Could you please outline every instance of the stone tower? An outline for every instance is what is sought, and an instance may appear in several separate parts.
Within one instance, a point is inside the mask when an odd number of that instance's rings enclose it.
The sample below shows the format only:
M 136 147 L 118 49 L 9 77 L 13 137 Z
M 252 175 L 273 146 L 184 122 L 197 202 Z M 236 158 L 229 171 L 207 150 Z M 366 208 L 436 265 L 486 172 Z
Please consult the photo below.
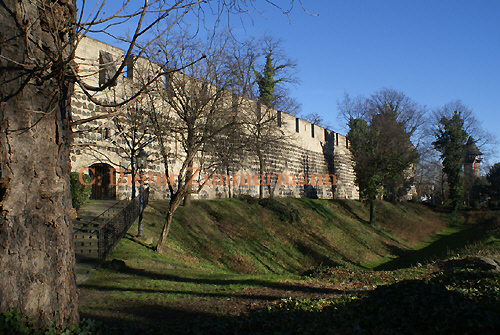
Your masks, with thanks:
M 480 177 L 480 164 L 482 160 L 481 156 L 482 154 L 479 150 L 471 137 L 469 137 L 467 144 L 467 149 L 464 161 L 464 201 L 466 205 L 469 205 L 471 199 L 470 198 L 474 184 L 475 180 Z

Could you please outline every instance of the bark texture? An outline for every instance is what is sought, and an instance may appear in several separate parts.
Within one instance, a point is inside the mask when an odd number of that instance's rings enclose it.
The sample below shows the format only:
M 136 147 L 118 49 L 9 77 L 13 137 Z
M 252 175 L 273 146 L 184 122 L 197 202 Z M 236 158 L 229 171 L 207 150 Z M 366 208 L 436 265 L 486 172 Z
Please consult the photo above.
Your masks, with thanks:
M 168 236 L 174 214 L 177 209 L 181 203 L 181 202 L 185 195 L 181 194 L 174 194 L 171 199 L 169 205 L 168 211 L 165 220 L 163 229 L 156 247 L 156 251 L 161 254 L 163 254 L 165 250 L 165 245 L 167 236 Z
M 0 109 L 0 243 L 0 313 L 15 306 L 33 319 L 36 325 L 47 325 L 51 320 L 60 325 L 78 322 L 76 285 L 74 268 L 75 263 L 71 222 L 76 213 L 72 207 L 69 180 L 70 168 L 69 151 L 71 142 L 70 115 L 69 105 L 73 84 L 69 70 L 74 46 L 76 11 L 75 0 L 57 1 L 2 0 L 0 4 Z

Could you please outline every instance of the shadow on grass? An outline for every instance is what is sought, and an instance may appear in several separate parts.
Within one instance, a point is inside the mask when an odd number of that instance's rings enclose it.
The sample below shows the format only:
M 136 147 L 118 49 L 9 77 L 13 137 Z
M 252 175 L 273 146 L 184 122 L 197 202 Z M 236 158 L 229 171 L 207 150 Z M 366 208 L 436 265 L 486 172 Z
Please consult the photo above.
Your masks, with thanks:
M 307 198 L 301 198 L 296 200 L 303 206 L 311 210 L 320 216 L 324 219 L 333 220 L 331 219 L 336 219 L 336 213 L 329 208 L 327 207 L 320 201 Z
M 480 305 L 458 292 L 448 290 L 439 282 L 444 278 L 438 277 L 434 282 L 427 282 L 416 280 L 407 280 L 388 286 L 384 285 L 353 300 L 343 303 L 323 307 L 316 310 L 304 310 L 300 308 L 294 308 L 293 304 L 272 313 L 262 313 L 256 312 L 246 316 L 247 323 L 239 323 L 245 325 L 242 333 L 281 334 L 320 333 L 351 334 L 484 334 L 492 334 L 499 330 L 500 324 L 498 313 L 488 307 L 495 303 L 495 296 L 491 297 L 488 302 L 482 301 Z
M 366 220 L 361 218 L 357 213 L 355 213 L 354 209 L 350 206 L 348 202 L 344 200 L 339 200 L 335 199 L 337 200 L 333 200 L 335 204 L 339 205 L 341 207 L 347 212 L 351 214 L 356 220 L 366 225 L 369 225 L 369 221 Z
M 464 226 L 461 230 L 447 235 L 439 234 L 440 236 L 426 247 L 416 250 L 405 250 L 393 246 L 387 245 L 388 248 L 391 249 L 391 253 L 398 257 L 374 268 L 373 270 L 387 271 L 410 267 L 418 263 L 424 263 L 434 259 L 444 257 L 451 251 L 459 249 L 464 247 L 477 239 L 478 226 Z
M 193 334 L 205 329 L 205 333 L 213 334 L 222 333 L 219 325 L 223 325 L 232 317 L 191 310 L 186 301 L 178 305 L 166 306 L 158 304 L 153 301 L 146 302 L 136 302 L 118 307 L 113 315 L 97 311 L 81 312 L 80 316 L 84 318 L 90 318 L 99 321 L 104 325 L 103 334 L 189 334 Z
M 427 246 L 418 250 L 404 250 L 390 246 L 387 248 L 392 248 L 391 253 L 398 256 L 397 258 L 377 266 L 372 270 L 392 270 L 410 267 L 418 263 L 422 263 L 445 256 L 451 251 L 455 251 L 463 248 L 470 244 L 478 242 L 488 237 L 490 231 L 497 229 L 500 225 L 499 219 L 495 216 L 485 217 L 477 223 L 469 224 L 472 218 L 466 215 L 461 226 L 457 226 L 449 223 L 450 226 L 456 229 L 460 228 L 460 230 L 454 233 L 446 235 L 442 234 L 438 234 L 439 237 Z
M 427 281 L 417 280 L 406 280 L 390 285 L 383 285 L 372 291 L 366 292 L 353 299 L 338 300 L 319 308 L 292 300 L 282 301 L 281 306 L 275 306 L 270 312 L 266 309 L 254 310 L 241 314 L 235 313 L 223 314 L 221 310 L 214 309 L 213 302 L 204 300 L 205 304 L 197 304 L 195 313 L 190 299 L 172 303 L 168 306 L 162 305 L 154 300 L 128 304 L 117 308 L 115 316 L 106 315 L 98 310 L 93 310 L 81 316 L 95 318 L 103 322 L 109 327 L 120 327 L 105 334 L 274 334 L 332 333 L 343 334 L 497 334 L 500 329 L 497 294 L 490 294 L 498 275 L 490 272 L 460 272 L 437 276 Z M 484 296 L 479 300 L 473 298 L 474 294 L 465 294 L 458 290 L 448 290 L 445 285 L 451 283 L 458 284 L 458 288 L 468 287 L 469 281 L 478 282 L 487 278 L 493 283 L 483 289 Z
M 180 283 L 215 285 L 221 287 L 232 285 L 240 285 L 246 287 L 263 287 L 293 292 L 305 292 L 315 294 L 336 294 L 347 293 L 342 290 L 319 287 L 304 286 L 299 284 L 289 283 L 279 283 L 255 279 L 231 279 L 209 278 L 194 278 L 168 274 L 157 273 L 141 269 L 127 268 L 116 272 L 141 277 L 145 280 L 161 280 Z M 79 287 L 100 291 L 132 291 L 150 293 L 168 293 L 216 297 L 231 297 L 232 293 L 216 292 L 209 292 L 197 293 L 189 289 L 185 290 L 153 289 L 145 288 L 117 287 L 112 287 L 104 285 L 94 284 L 88 284 L 84 283 Z M 253 299 L 251 295 L 238 294 L 238 297 Z M 256 299 L 264 299 L 273 298 L 270 296 L 257 296 Z
M 129 233 L 127 233 L 124 237 L 124 239 L 126 239 L 134 243 L 138 244 L 143 247 L 149 249 L 153 251 L 156 251 L 156 246 L 152 244 L 146 244 L 145 242 L 141 241 L 136 237 L 133 235 Z

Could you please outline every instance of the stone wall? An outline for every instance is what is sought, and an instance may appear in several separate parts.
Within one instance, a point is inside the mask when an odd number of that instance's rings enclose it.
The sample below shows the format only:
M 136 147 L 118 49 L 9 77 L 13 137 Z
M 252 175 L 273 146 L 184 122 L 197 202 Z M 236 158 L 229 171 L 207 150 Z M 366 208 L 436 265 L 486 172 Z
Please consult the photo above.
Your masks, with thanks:
M 285 113 L 275 111 L 280 119 L 279 124 L 289 136 L 289 140 L 271 150 L 265 155 L 266 171 L 263 182 L 266 197 L 301 197 L 355 199 L 359 197 L 354 181 L 354 174 L 346 137 Z M 130 166 L 123 140 L 118 136 L 116 127 L 112 119 L 97 119 L 75 127 L 75 138 L 71 156 L 72 170 L 88 172 L 88 167 L 114 168 L 117 172 L 110 178 L 116 197 L 120 199 L 129 198 L 131 193 L 131 183 L 122 182 L 131 176 L 126 174 Z M 205 186 L 199 194 L 194 194 L 193 198 L 213 199 L 246 194 L 253 196 L 258 196 L 260 180 L 254 180 L 258 173 L 258 159 L 249 155 L 240 166 L 227 168 L 214 178 L 209 180 L 209 186 Z M 96 86 L 99 84 L 99 75 L 103 76 L 102 51 L 107 53 L 106 60 L 112 59 L 118 62 L 123 59 L 123 51 L 91 38 L 84 38 L 77 49 L 77 59 L 81 60 L 80 72 L 87 75 L 86 82 Z M 150 186 L 152 199 L 169 199 L 168 189 L 161 178 L 164 173 L 162 163 L 154 154 L 159 148 L 153 143 L 146 148 L 150 158 L 147 166 L 143 172 L 148 175 L 146 183 Z M 96 116 L 105 110 L 91 102 L 77 86 L 72 101 L 73 122 Z M 134 69 L 129 68 L 126 76 L 122 76 L 115 87 L 95 96 L 96 99 L 114 101 L 125 92 L 132 81 Z M 180 167 L 180 161 L 171 161 L 174 170 Z M 256 102 L 248 102 L 249 108 L 257 108 Z M 331 174 L 336 176 L 336 185 L 332 185 Z M 175 143 L 171 143 L 172 150 L 180 150 Z M 206 177 L 200 172 L 201 183 Z M 143 67 L 148 61 L 140 60 Z M 241 176 L 247 176 L 242 183 Z M 220 186 L 221 176 L 224 180 Z M 200 181 L 195 178 L 194 183 Z

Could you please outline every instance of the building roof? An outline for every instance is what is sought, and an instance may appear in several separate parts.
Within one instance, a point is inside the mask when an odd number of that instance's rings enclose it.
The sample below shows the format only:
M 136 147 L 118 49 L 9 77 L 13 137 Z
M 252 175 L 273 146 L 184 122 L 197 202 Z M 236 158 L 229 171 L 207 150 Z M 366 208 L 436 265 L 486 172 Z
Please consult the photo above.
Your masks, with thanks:
M 482 155 L 482 154 L 477 147 L 475 143 L 471 143 L 473 144 L 469 145 L 469 148 L 466 154 L 468 155 L 472 155 L 477 156 Z

